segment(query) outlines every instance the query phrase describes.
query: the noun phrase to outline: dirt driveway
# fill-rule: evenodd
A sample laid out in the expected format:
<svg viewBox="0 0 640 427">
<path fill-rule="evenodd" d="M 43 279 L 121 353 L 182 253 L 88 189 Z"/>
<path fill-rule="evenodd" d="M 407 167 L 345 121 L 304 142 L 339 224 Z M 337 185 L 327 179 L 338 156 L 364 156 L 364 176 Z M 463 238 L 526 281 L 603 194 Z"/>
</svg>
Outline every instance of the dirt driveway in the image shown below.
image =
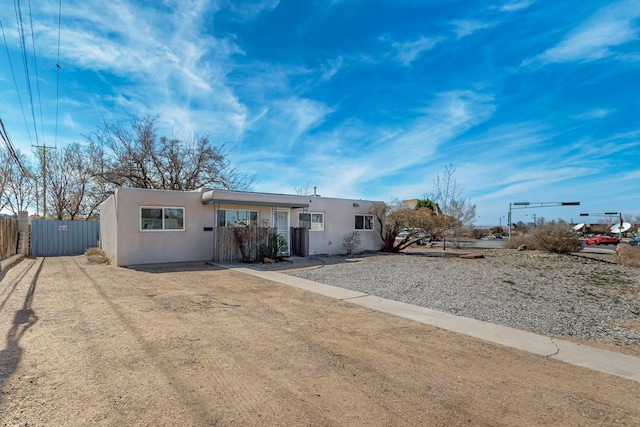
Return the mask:
<svg viewBox="0 0 640 427">
<path fill-rule="evenodd" d="M 421 425 L 640 425 L 640 384 L 459 335 L 233 271 L 200 266 L 192 271 L 144 272 L 102 265 L 89 265 L 84 257 L 28 259 L 10 269 L 0 283 L 0 327 L 4 337 L 0 347 L 0 425 L 43 426 L 126 426 L 365 425 L 412 426 Z"/>
</svg>

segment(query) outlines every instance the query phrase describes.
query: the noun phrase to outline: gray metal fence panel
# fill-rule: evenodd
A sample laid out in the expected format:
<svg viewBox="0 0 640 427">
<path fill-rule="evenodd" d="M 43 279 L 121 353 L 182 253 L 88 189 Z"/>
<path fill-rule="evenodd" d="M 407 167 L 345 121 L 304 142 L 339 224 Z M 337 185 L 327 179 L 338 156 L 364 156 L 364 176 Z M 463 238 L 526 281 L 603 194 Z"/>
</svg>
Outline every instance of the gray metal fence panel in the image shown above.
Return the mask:
<svg viewBox="0 0 640 427">
<path fill-rule="evenodd" d="M 31 254 L 35 256 L 57 256 L 76 255 L 83 254 L 87 248 L 93 247 L 97 247 L 99 235 L 99 221 L 76 221 L 54 220 L 33 220 L 31 234 Z"/>
</svg>

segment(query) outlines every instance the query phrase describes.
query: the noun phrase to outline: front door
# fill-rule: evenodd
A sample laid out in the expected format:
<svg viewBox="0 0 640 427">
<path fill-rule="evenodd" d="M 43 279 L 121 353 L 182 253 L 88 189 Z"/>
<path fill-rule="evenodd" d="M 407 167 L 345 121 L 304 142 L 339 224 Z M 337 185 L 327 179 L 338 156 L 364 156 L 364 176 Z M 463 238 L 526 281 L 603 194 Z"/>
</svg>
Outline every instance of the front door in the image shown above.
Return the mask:
<svg viewBox="0 0 640 427">
<path fill-rule="evenodd" d="M 275 210 L 273 214 L 274 216 L 274 222 L 277 233 L 281 235 L 285 240 L 287 244 L 287 253 L 278 255 L 289 255 L 290 251 L 290 240 L 289 217 L 289 211 L 283 211 Z"/>
</svg>

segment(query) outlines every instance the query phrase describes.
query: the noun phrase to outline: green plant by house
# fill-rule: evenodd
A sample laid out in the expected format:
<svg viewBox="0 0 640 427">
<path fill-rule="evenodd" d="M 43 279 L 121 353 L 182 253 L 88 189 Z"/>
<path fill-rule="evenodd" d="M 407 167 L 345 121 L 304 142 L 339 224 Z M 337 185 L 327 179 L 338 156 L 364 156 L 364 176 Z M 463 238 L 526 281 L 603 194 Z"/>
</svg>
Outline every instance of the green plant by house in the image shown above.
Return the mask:
<svg viewBox="0 0 640 427">
<path fill-rule="evenodd" d="M 260 253 L 262 258 L 270 258 L 276 260 L 282 260 L 288 252 L 288 246 L 286 241 L 282 235 L 272 231 L 267 235 L 267 243 L 260 245 Z"/>
</svg>

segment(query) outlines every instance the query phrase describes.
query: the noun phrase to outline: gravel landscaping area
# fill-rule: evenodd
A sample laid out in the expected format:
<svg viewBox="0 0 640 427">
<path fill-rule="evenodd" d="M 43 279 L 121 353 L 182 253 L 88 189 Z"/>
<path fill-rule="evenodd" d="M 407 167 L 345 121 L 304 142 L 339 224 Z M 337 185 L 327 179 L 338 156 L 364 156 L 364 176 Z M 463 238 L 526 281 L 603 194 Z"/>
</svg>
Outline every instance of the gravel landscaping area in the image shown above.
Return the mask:
<svg viewBox="0 0 640 427">
<path fill-rule="evenodd" d="M 460 259 L 455 251 L 433 250 L 401 254 L 383 254 L 349 257 L 322 257 L 325 264 L 322 268 L 292 271 L 287 274 L 319 282 L 463 316 L 542 334 L 595 343 L 618 351 L 640 356 L 640 269 L 620 266 L 613 263 L 615 255 L 594 256 L 562 255 L 534 251 L 494 250 L 473 250 L 484 254 L 484 259 Z"/>
</svg>

